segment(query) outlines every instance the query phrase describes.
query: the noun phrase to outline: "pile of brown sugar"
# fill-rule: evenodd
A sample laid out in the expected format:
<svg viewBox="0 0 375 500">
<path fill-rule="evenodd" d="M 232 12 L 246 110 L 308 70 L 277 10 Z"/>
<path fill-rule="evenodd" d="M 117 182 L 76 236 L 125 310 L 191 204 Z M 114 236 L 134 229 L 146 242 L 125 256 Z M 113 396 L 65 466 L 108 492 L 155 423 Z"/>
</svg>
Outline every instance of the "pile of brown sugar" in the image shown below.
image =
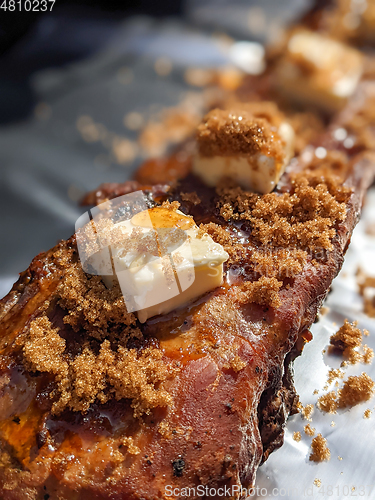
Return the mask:
<svg viewBox="0 0 375 500">
<path fill-rule="evenodd" d="M 339 165 L 335 171 L 343 173 L 346 167 L 343 158 L 338 159 L 333 155 L 328 159 L 319 161 L 315 159 L 310 168 L 291 176 L 291 189 L 284 193 L 275 192 L 263 195 L 247 192 L 237 186 L 231 187 L 222 184 L 217 187 L 217 206 L 222 217 L 228 222 L 246 220 L 250 224 L 251 238 L 248 247 L 236 244 L 227 229 L 213 223 L 202 226 L 202 230 L 207 231 L 215 241 L 223 245 L 230 256 L 229 263 L 237 261 L 245 256 L 247 268 L 251 270 L 253 280 L 244 284 L 242 292 L 247 295 L 247 301 L 277 307 L 281 304 L 277 297 L 285 278 L 293 278 L 301 272 L 308 259 L 308 254 L 312 255 L 312 262 L 316 264 L 316 259 L 323 258 L 333 248 L 332 241 L 336 233 L 335 225 L 346 219 L 346 202 L 352 190 L 342 185 L 342 177 L 328 172 L 330 163 Z"/>
<path fill-rule="evenodd" d="M 238 106 L 227 110 L 214 109 L 206 115 L 197 130 L 197 144 L 199 152 L 202 156 L 231 156 L 244 155 L 249 157 L 261 152 L 268 156 L 274 157 L 278 163 L 283 161 L 284 155 L 284 143 L 277 132 L 277 124 L 281 124 L 281 117 L 274 104 L 270 103 L 264 103 L 260 106 L 255 103 Z"/>
<path fill-rule="evenodd" d="M 350 190 L 340 185 L 339 179 L 332 176 L 321 177 L 321 173 L 316 171 L 296 173 L 292 179 L 292 188 L 289 192 L 281 194 L 275 193 L 260 195 L 246 192 L 238 187 L 229 188 L 220 186 L 218 190 L 219 197 L 218 206 L 221 216 L 226 220 L 246 220 L 251 223 L 252 235 L 255 244 L 283 248 L 295 248 L 301 250 L 332 250 L 332 239 L 336 233 L 334 227 L 336 223 L 345 219 L 346 215 L 346 203 Z"/>
<path fill-rule="evenodd" d="M 327 445 L 327 441 L 320 433 L 312 440 L 311 447 L 312 451 L 309 457 L 309 461 L 320 462 L 330 459 L 330 451 Z"/>
<path fill-rule="evenodd" d="M 318 398 L 317 405 L 322 412 L 336 413 L 337 409 L 351 407 L 362 402 L 367 401 L 371 398 L 374 392 L 375 385 L 371 378 L 364 372 L 359 376 L 351 376 L 344 382 L 342 387 L 327 393 Z M 374 356 L 373 350 L 366 345 L 362 345 L 362 337 L 369 334 L 367 330 L 361 331 L 357 326 L 357 322 L 351 323 L 346 318 L 344 323 L 335 334 L 330 337 L 330 350 L 340 352 L 346 360 L 340 365 L 345 367 L 348 363 L 353 364 L 360 362 L 368 364 L 371 363 Z M 345 373 L 339 369 L 331 369 L 328 374 L 327 384 L 325 389 L 336 379 L 342 379 Z M 338 382 L 335 383 L 338 387 Z"/>
<path fill-rule="evenodd" d="M 330 339 L 330 348 L 331 350 L 335 349 L 341 351 L 348 364 L 354 364 L 361 362 L 367 364 L 371 363 L 374 356 L 373 350 L 365 344 L 362 346 L 362 335 L 368 335 L 368 330 L 361 331 L 357 326 L 357 322 L 350 323 L 346 318 L 343 325 Z M 363 354 L 358 350 L 362 348 Z"/>
<path fill-rule="evenodd" d="M 337 391 L 333 390 L 322 396 L 318 399 L 317 406 L 322 412 L 336 413 L 338 409 L 342 409 L 354 406 L 358 404 L 369 400 L 373 396 L 375 388 L 375 383 L 365 372 L 358 376 L 349 376 L 341 388 Z"/>
<path fill-rule="evenodd" d="M 136 325 L 136 317 L 127 311 L 120 290 L 115 287 L 108 291 L 99 276 L 91 276 L 83 272 L 79 261 L 75 257 L 76 249 L 62 246 L 54 253 L 55 264 L 64 270 L 60 284 L 57 290 L 57 303 L 64 315 L 63 320 L 68 330 L 54 325 L 48 315 L 49 306 L 47 303 L 44 312 L 30 323 L 29 331 L 23 338 L 23 353 L 25 365 L 30 371 L 37 371 L 48 374 L 56 384 L 51 394 L 52 406 L 52 413 L 59 414 L 66 409 L 85 413 L 93 402 L 103 403 L 112 398 L 119 400 L 125 398 L 130 399 L 135 418 L 147 413 L 157 406 L 166 406 L 172 403 L 171 395 L 164 388 L 164 382 L 176 372 L 177 368 L 164 360 L 162 351 L 156 346 L 150 345 L 140 350 L 127 347 L 128 340 L 142 338 L 142 333 Z M 64 338 L 68 331 L 69 341 Z"/>
</svg>

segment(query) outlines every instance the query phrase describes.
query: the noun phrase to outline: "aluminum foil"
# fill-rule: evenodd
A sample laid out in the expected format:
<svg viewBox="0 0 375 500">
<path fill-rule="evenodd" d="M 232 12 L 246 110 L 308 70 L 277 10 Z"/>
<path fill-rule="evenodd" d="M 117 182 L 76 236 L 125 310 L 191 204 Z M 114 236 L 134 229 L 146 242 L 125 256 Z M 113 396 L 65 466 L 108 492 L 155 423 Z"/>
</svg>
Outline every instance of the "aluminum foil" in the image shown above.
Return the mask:
<svg viewBox="0 0 375 500">
<path fill-rule="evenodd" d="M 346 410 L 339 410 L 337 414 L 322 413 L 315 405 L 319 396 L 327 392 L 322 389 L 326 386 L 328 370 L 332 368 L 339 368 L 343 358 L 325 353 L 331 335 L 337 331 L 346 318 L 351 321 L 358 321 L 358 327 L 369 331 L 370 335 L 362 341 L 375 350 L 375 319 L 369 317 L 363 313 L 363 301 L 358 292 L 356 273 L 359 267 L 375 277 L 375 236 L 368 235 L 365 230 L 375 221 L 375 189 L 371 188 L 368 193 L 361 219 L 355 230 L 342 270 L 332 284 L 332 290 L 324 305 L 328 307 L 328 311 L 311 329 L 313 340 L 305 346 L 302 354 L 294 363 L 294 374 L 295 386 L 303 405 L 314 404 L 314 410 L 310 423 L 326 440 L 332 456 L 328 462 L 315 463 L 309 460 L 311 438 L 305 434 L 303 428 L 308 422 L 299 414 L 289 418 L 285 431 L 285 441 L 282 447 L 271 455 L 265 464 L 259 468 L 256 483 L 257 489 L 252 494 L 254 498 L 272 497 L 299 500 L 306 498 L 320 499 L 325 498 L 343 499 L 348 497 L 375 498 L 375 449 L 373 445 L 375 434 L 375 398 Z M 345 379 L 351 375 L 358 375 L 365 372 L 375 380 L 375 360 L 371 365 L 359 364 L 345 368 Z M 293 438 L 293 433 L 300 431 L 302 438 L 298 443 Z M 364 412 L 367 408 L 373 412 L 369 419 L 364 418 Z M 329 390 L 335 388 L 333 383 Z"/>
</svg>

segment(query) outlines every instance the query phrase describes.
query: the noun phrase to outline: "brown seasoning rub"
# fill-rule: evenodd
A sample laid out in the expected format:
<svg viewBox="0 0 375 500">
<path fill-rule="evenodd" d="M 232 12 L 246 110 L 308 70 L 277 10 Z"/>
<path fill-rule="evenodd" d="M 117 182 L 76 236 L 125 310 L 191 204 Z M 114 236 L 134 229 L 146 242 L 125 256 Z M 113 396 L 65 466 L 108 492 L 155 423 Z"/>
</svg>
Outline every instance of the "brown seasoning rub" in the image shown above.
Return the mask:
<svg viewBox="0 0 375 500">
<path fill-rule="evenodd" d="M 310 461 L 318 462 L 327 461 L 330 459 L 330 451 L 327 445 L 327 440 L 319 433 L 312 441 L 311 446 L 312 451 L 309 457 Z"/>
</svg>

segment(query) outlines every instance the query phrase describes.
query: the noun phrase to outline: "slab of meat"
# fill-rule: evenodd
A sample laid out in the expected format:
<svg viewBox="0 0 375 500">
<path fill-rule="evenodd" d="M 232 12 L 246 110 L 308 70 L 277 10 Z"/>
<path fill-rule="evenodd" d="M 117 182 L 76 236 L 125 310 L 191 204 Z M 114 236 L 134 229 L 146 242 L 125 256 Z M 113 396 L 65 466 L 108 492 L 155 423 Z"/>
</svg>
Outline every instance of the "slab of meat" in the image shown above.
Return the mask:
<svg viewBox="0 0 375 500">
<path fill-rule="evenodd" d="M 294 179 L 294 172 L 303 171 L 302 159 L 284 176 L 276 194 L 257 197 L 249 212 L 233 199 L 233 191 L 209 189 L 191 174 L 176 183 L 145 189 L 151 206 L 166 199 L 179 201 L 183 212 L 191 215 L 218 239 L 225 237 L 231 256 L 226 268 L 224 285 L 184 309 L 151 319 L 142 326 L 125 314 L 122 324 L 120 306 L 112 296 L 102 300 L 98 318 L 91 309 L 88 313 L 86 299 L 96 308 L 95 293 L 105 295 L 105 288 L 98 277 L 91 278 L 80 273 L 75 238 L 60 243 L 48 252 L 38 255 L 0 304 L 0 489 L 3 500 L 28 499 L 152 499 L 179 496 L 183 488 L 226 487 L 232 496 L 239 497 L 241 484 L 246 488 L 254 483 L 257 467 L 282 441 L 284 424 L 296 401 L 288 366 L 311 336 L 308 331 L 341 265 L 360 211 L 364 194 L 373 179 L 375 163 L 363 153 L 345 160 L 340 168 L 344 187 L 327 187 L 334 163 L 321 163 L 316 169 L 309 163 L 311 184 L 333 221 L 328 246 L 321 252 L 298 239 L 303 258 L 286 262 L 301 265 L 301 269 L 284 273 L 276 272 L 256 290 L 245 285 L 262 279 L 262 271 L 255 267 L 253 253 L 270 247 L 277 253 L 279 242 L 263 245 L 254 214 L 264 203 L 273 203 L 276 196 L 292 199 L 297 214 L 299 207 L 294 200 L 305 181 Z M 134 181 L 122 185 L 102 187 L 97 195 L 91 194 L 91 202 L 139 189 L 140 185 Z M 73 290 L 81 275 L 85 280 L 85 290 Z M 119 372 L 111 372 L 111 362 L 115 357 Z M 332 205 L 340 207 L 341 215 L 333 216 Z M 276 233 L 271 220 L 268 230 L 273 238 Z M 226 213 L 228 199 L 232 199 L 231 214 Z M 170 161 L 159 165 L 160 169 L 172 167 Z M 194 199 L 185 193 L 196 192 Z M 177 159 L 172 168 L 179 169 Z"/>
</svg>

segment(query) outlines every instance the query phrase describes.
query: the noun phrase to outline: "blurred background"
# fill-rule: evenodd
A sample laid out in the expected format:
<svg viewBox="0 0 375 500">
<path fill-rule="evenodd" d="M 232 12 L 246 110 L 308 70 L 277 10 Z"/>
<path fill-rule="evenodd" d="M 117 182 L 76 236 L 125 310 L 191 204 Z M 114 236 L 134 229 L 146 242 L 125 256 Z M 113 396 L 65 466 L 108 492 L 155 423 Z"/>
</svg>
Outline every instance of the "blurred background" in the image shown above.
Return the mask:
<svg viewBox="0 0 375 500">
<path fill-rule="evenodd" d="M 7 293 L 19 272 L 27 268 L 32 258 L 73 233 L 75 221 L 86 209 L 78 205 L 83 194 L 104 182 L 120 182 L 129 178 L 136 167 L 146 158 L 164 154 L 170 144 L 178 142 L 193 129 L 207 98 L 204 88 L 215 77 L 223 88 L 234 88 L 240 71 L 258 73 L 262 68 L 263 44 L 268 41 L 276 43 L 283 27 L 310 5 L 304 0 L 187 0 L 139 0 L 120 2 L 109 0 L 65 0 L 47 1 L 47 12 L 24 11 L 32 5 L 40 9 L 45 8 L 43 2 L 12 2 L 16 10 L 10 11 L 10 4 L 7 0 L 0 5 L 0 224 L 2 244 L 0 248 L 0 297 Z"/>
</svg>

